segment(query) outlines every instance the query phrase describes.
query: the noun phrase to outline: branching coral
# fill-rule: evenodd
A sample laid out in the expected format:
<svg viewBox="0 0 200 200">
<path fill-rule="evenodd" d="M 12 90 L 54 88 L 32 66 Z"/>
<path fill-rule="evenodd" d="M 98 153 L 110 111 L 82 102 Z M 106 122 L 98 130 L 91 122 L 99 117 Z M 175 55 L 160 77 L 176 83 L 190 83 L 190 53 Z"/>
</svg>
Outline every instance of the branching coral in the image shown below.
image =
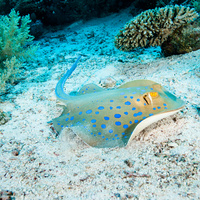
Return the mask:
<svg viewBox="0 0 200 200">
<path fill-rule="evenodd" d="M 14 81 L 18 72 L 22 61 L 27 59 L 31 57 L 36 50 L 38 46 L 34 46 L 26 45 L 33 40 L 33 35 L 32 37 L 29 33 L 30 26 L 29 28 L 30 19 L 29 15 L 22 17 L 19 16 L 19 13 L 12 10 L 9 16 L 1 16 L 0 21 L 0 91 L 2 91 L 5 87 L 6 82 L 10 81 L 10 83 Z"/>
<path fill-rule="evenodd" d="M 192 21 L 198 16 L 197 12 L 193 9 L 187 7 L 175 5 L 176 6 L 168 6 L 161 8 L 157 8 L 145 11 L 131 20 L 131 21 L 126 24 L 124 29 L 120 30 L 119 34 L 115 38 L 115 46 L 119 49 L 123 51 L 130 51 L 137 47 L 144 47 L 161 45 L 175 29 L 179 28 L 179 27 Z"/>
</svg>

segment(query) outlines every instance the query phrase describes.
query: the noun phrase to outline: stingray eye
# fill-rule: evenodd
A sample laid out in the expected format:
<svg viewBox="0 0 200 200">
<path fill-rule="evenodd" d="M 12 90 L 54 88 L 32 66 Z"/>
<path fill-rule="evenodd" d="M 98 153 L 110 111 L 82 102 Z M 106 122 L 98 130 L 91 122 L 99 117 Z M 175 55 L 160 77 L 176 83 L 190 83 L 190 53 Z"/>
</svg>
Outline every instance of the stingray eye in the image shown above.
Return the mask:
<svg viewBox="0 0 200 200">
<path fill-rule="evenodd" d="M 151 101 L 148 95 L 149 94 L 145 94 L 144 93 L 143 98 L 148 106 L 149 105 L 151 104 Z"/>
<path fill-rule="evenodd" d="M 150 96 L 153 98 L 156 98 L 158 95 L 158 93 L 156 92 L 150 92 Z"/>
</svg>

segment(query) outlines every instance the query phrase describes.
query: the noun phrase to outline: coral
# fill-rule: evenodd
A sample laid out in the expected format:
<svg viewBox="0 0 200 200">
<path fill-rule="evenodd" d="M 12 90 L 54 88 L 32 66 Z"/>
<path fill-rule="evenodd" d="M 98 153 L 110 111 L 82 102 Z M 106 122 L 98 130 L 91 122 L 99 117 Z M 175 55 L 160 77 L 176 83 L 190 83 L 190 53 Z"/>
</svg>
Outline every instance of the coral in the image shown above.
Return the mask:
<svg viewBox="0 0 200 200">
<path fill-rule="evenodd" d="M 20 66 L 23 61 L 29 58 L 33 55 L 37 48 L 37 46 L 27 45 L 27 43 L 30 43 L 33 39 L 33 35 L 32 37 L 29 33 L 30 26 L 29 28 L 30 19 L 29 15 L 22 17 L 20 17 L 18 12 L 15 12 L 15 10 L 12 10 L 9 15 L 10 16 L 1 16 L 0 21 L 0 91 L 4 89 L 5 87 L 6 82 L 12 82 L 16 79 L 16 75 L 19 71 Z"/>
<path fill-rule="evenodd" d="M 182 26 L 173 32 L 168 38 L 161 46 L 162 51 L 165 56 L 187 53 L 192 51 L 200 49 L 200 18 L 198 21 L 197 19 L 194 23 L 186 25 L 187 26 Z"/>
<path fill-rule="evenodd" d="M 196 11 L 200 13 L 200 0 L 194 0 L 191 2 L 193 7 L 194 7 Z"/>
<path fill-rule="evenodd" d="M 161 8 L 157 8 L 145 11 L 135 17 L 129 22 L 125 26 L 118 34 L 115 38 L 115 46 L 119 49 L 123 51 L 130 51 L 137 47 L 159 46 L 163 43 L 174 30 L 185 24 L 189 23 L 199 16 L 195 10 L 188 7 L 180 6 L 176 5 L 174 6 L 168 6 Z"/>
</svg>

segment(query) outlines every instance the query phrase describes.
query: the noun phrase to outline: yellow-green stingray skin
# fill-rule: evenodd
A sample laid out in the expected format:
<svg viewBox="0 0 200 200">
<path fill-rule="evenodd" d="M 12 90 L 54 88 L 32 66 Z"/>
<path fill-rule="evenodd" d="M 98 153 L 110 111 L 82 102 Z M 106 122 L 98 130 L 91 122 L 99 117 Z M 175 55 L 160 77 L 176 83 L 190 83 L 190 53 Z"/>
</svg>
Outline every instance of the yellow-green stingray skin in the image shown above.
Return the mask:
<svg viewBox="0 0 200 200">
<path fill-rule="evenodd" d="M 122 147 L 126 146 L 130 139 L 134 137 L 141 130 L 155 121 L 174 113 L 183 108 L 184 102 L 167 91 L 159 84 L 149 80 L 138 80 L 129 82 L 115 89 L 105 90 L 93 84 L 86 85 L 74 96 L 66 95 L 58 99 L 65 103 L 66 107 L 60 117 L 53 119 L 53 125 L 59 133 L 63 128 L 68 127 L 72 128 L 75 132 L 84 142 L 93 147 L 104 148 Z M 57 96 L 64 92 L 57 89 Z"/>
</svg>

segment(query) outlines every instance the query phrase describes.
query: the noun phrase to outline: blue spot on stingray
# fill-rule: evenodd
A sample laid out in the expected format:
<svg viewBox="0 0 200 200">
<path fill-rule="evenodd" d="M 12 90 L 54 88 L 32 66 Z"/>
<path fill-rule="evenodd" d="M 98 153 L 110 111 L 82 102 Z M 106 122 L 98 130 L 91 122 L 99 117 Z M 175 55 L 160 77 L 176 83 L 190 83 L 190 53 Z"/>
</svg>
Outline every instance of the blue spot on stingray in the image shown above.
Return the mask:
<svg viewBox="0 0 200 200">
<path fill-rule="evenodd" d="M 156 108 L 153 108 L 153 110 L 156 110 Z"/>
<path fill-rule="evenodd" d="M 63 127 L 63 125 L 60 126 Z"/>
<path fill-rule="evenodd" d="M 103 106 L 99 106 L 98 108 L 99 110 L 103 110 L 105 108 Z"/>
<path fill-rule="evenodd" d="M 133 99 L 133 96 L 130 96 L 131 99 Z"/>
<path fill-rule="evenodd" d="M 99 114 L 99 111 L 96 111 L 95 114 Z"/>
<path fill-rule="evenodd" d="M 120 118 L 122 116 L 119 114 L 115 114 L 114 117 L 116 118 Z"/>
<path fill-rule="evenodd" d="M 152 116 L 154 114 L 150 113 L 149 116 Z"/>
<path fill-rule="evenodd" d="M 128 128 L 128 125 L 126 124 L 124 125 L 123 126 L 124 129 Z"/>
<path fill-rule="evenodd" d="M 123 92 L 121 93 L 120 94 L 120 95 L 124 95 L 126 93 Z"/>
<path fill-rule="evenodd" d="M 141 88 L 139 87 L 135 88 L 138 90 Z"/>
<path fill-rule="evenodd" d="M 79 115 L 83 114 L 81 113 L 83 112 L 79 112 Z"/>
<path fill-rule="evenodd" d="M 127 98 L 127 96 L 124 96 L 124 98 Z"/>
<path fill-rule="evenodd" d="M 156 108 L 161 109 L 161 107 L 158 107 Z"/>
<path fill-rule="evenodd" d="M 137 115 L 140 116 L 142 115 L 142 112 L 138 112 Z"/>
<path fill-rule="evenodd" d="M 85 89 L 88 90 L 88 88 Z"/>
<path fill-rule="evenodd" d="M 73 116 L 69 119 L 72 120 L 74 119 L 74 116 Z"/>
<path fill-rule="evenodd" d="M 113 102 L 115 100 L 110 100 L 110 102 Z"/>
<path fill-rule="evenodd" d="M 131 121 L 128 123 L 132 124 L 132 121 Z"/>
<path fill-rule="evenodd" d="M 108 138 L 105 139 L 108 140 Z"/>
<path fill-rule="evenodd" d="M 124 138 L 127 138 L 127 136 L 124 136 Z"/>
<path fill-rule="evenodd" d="M 146 119 L 146 116 L 144 116 L 143 119 Z"/>
<path fill-rule="evenodd" d="M 91 123 L 95 123 L 96 121 L 96 119 L 92 119 L 91 122 Z"/>
<path fill-rule="evenodd" d="M 102 136 L 102 138 L 105 138 L 105 136 Z"/>
<path fill-rule="evenodd" d="M 135 106 L 134 108 L 133 106 L 132 110 L 136 110 Z"/>
<path fill-rule="evenodd" d="M 140 100 L 141 99 L 137 99 L 138 103 Z"/>
<path fill-rule="evenodd" d="M 68 121 L 69 119 L 70 118 L 66 118 L 65 121 Z"/>
<path fill-rule="evenodd" d="M 125 105 L 131 105 L 131 102 L 127 101 L 126 103 L 125 101 Z"/>
<path fill-rule="evenodd" d="M 136 123 L 138 123 L 138 120 L 133 121 Z"/>
<path fill-rule="evenodd" d="M 91 136 L 93 134 L 91 131 Z"/>
<path fill-rule="evenodd" d="M 96 127 L 96 124 L 94 124 L 93 127 Z"/>
<path fill-rule="evenodd" d="M 119 137 L 116 138 L 119 139 Z"/>
<path fill-rule="evenodd" d="M 93 135 L 96 136 L 96 134 Z"/>
<path fill-rule="evenodd" d="M 122 123 L 118 121 L 114 123 L 116 124 L 114 125 L 120 126 L 121 124 Z"/>
<path fill-rule="evenodd" d="M 136 92 L 134 92 L 131 94 L 136 94 Z"/>
<path fill-rule="evenodd" d="M 85 121 L 85 119 L 82 119 L 82 121 Z"/>
<path fill-rule="evenodd" d="M 125 135 L 124 131 L 122 134 L 123 135 Z"/>
<path fill-rule="evenodd" d="M 115 108 L 120 109 L 121 109 L 121 106 L 118 106 Z"/>
<path fill-rule="evenodd" d="M 87 109 L 86 114 L 88 114 L 92 113 L 92 110 L 88 110 Z"/>
<path fill-rule="evenodd" d="M 167 109 L 167 107 L 164 108 Z"/>
<path fill-rule="evenodd" d="M 117 135 L 119 134 L 115 134 L 115 137 L 119 136 Z"/>
<path fill-rule="evenodd" d="M 153 88 L 149 88 L 152 90 L 153 90 Z"/>
<path fill-rule="evenodd" d="M 101 135 L 101 132 L 99 132 L 98 135 Z"/>
<path fill-rule="evenodd" d="M 111 129 L 110 128 L 109 133 L 113 133 L 113 130 Z"/>
<path fill-rule="evenodd" d="M 105 129 L 107 127 L 105 126 L 107 125 L 103 124 L 102 123 L 101 128 Z"/>
<path fill-rule="evenodd" d="M 144 103 L 144 106 L 146 106 L 146 103 Z"/>
<path fill-rule="evenodd" d="M 141 90 L 142 92 L 146 92 L 146 90 Z"/>
<path fill-rule="evenodd" d="M 110 106 L 110 110 L 112 110 L 114 108 Z"/>
<path fill-rule="evenodd" d="M 128 112 L 124 112 L 125 115 L 128 115 Z"/>
<path fill-rule="evenodd" d="M 167 104 L 165 103 L 162 105 L 167 106 Z"/>
<path fill-rule="evenodd" d="M 105 120 L 109 120 L 109 117 L 105 116 L 104 118 Z"/>
<path fill-rule="evenodd" d="M 139 115 L 136 113 L 135 112 L 133 116 L 136 117 Z"/>
</svg>

